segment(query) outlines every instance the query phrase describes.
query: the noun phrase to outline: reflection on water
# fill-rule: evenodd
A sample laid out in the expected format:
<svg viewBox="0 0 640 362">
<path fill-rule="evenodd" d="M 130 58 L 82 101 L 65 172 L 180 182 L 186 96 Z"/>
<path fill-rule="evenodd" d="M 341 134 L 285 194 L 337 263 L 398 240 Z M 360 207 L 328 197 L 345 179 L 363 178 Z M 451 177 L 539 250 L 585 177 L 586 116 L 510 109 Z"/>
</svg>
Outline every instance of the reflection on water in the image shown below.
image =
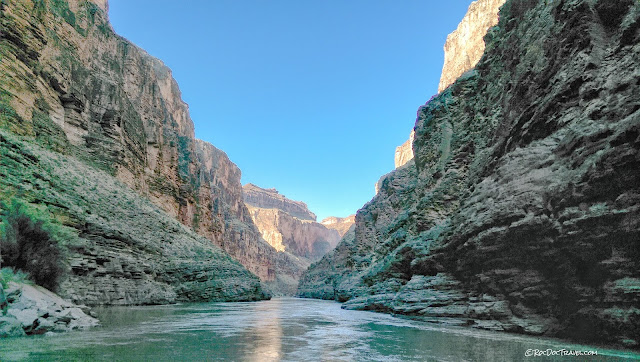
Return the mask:
<svg viewBox="0 0 640 362">
<path fill-rule="evenodd" d="M 280 298 L 269 301 L 250 303 L 212 303 L 141 307 L 112 307 L 98 310 L 104 327 L 90 330 L 54 335 L 0 340 L 0 361 L 13 360 L 50 360 L 167 361 L 214 361 L 218 360 L 245 361 L 424 361 L 478 361 L 563 360 L 558 357 L 524 357 L 527 349 L 541 349 L 598 350 L 598 357 L 564 357 L 571 361 L 583 360 L 598 361 L 640 360 L 640 354 L 630 352 L 567 344 L 561 341 L 460 328 L 447 328 L 370 312 L 341 310 L 339 304 L 333 302 L 290 298 Z"/>
<path fill-rule="evenodd" d="M 282 300 L 274 298 L 273 303 L 266 304 L 262 302 L 255 306 L 255 325 L 250 328 L 249 333 L 256 338 L 255 343 L 251 347 L 246 349 L 244 357 L 245 360 L 265 361 L 276 361 L 281 359 L 282 351 L 281 349 L 283 334 L 281 323 Z"/>
</svg>

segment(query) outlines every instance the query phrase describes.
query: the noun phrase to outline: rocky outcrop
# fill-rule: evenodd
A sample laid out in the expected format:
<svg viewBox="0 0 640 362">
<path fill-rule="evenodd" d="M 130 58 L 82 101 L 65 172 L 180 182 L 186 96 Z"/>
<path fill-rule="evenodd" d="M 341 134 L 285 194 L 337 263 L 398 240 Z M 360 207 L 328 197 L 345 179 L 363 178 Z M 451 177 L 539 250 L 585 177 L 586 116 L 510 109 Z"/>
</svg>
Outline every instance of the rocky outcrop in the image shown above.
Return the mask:
<svg viewBox="0 0 640 362">
<path fill-rule="evenodd" d="M 178 301 L 235 300 L 254 300 L 267 298 L 261 289 L 259 279 L 248 271 L 211 242 L 180 223 L 148 200 L 105 172 L 87 165 L 76 158 L 47 150 L 19 139 L 0 129 L 0 188 L 2 197 L 13 195 L 37 207 L 50 216 L 52 222 L 60 228 L 65 270 L 57 293 L 74 303 L 92 305 L 164 304 Z"/>
<path fill-rule="evenodd" d="M 445 53 L 444 60 L 444 64 L 437 92 L 441 92 L 450 85 L 464 73 L 468 71 L 474 67 L 480 59 L 484 52 L 485 46 L 484 36 L 487 34 L 487 30 L 498 23 L 498 13 L 499 9 L 505 2 L 505 0 L 477 0 L 472 2 L 466 14 L 455 31 L 448 35 L 444 48 Z"/>
<path fill-rule="evenodd" d="M 134 304 L 165 303 L 180 300 L 252 300 L 266 298 L 257 279 L 211 243 L 236 242 L 237 238 L 227 238 L 231 223 L 241 236 L 246 224 L 224 219 L 224 213 L 214 212 L 224 200 L 232 209 L 234 202 L 214 193 L 203 175 L 206 160 L 196 157 L 198 150 L 187 105 L 181 100 L 179 88 L 165 65 L 112 31 L 107 19 L 107 2 L 78 0 L 34 1 L 4 0 L 1 18 L 0 106 L 1 198 L 16 197 L 48 209 L 69 232 L 67 274 L 60 288 L 61 296 L 86 304 Z M 207 240 L 188 229 L 193 228 Z"/>
<path fill-rule="evenodd" d="M 402 166 L 414 157 L 413 151 L 412 147 L 415 134 L 415 130 L 412 130 L 409 139 L 404 143 L 396 148 L 395 153 L 394 160 L 395 168 Z"/>
<path fill-rule="evenodd" d="M 346 307 L 409 315 L 435 322 L 638 347 L 640 274 L 639 255 L 640 217 L 640 105 L 634 93 L 640 83 L 640 5 L 633 1 L 542 1 L 508 0 L 501 9 L 499 24 L 488 32 L 485 52 L 477 66 L 419 109 L 415 127 L 414 160 L 383 178 L 377 195 L 357 213 L 355 229 L 327 256 L 310 267 L 300 284 L 299 295 L 347 301 Z"/>
<path fill-rule="evenodd" d="M 7 76 L 2 85 L 2 103 L 7 112 L 0 122 L 0 126 L 27 137 L 48 148 L 80 158 L 106 171 L 151 200 L 172 216 L 206 235 L 216 221 L 210 211 L 210 191 L 198 183 L 200 166 L 195 157 L 194 129 L 186 105 L 180 97 L 180 91 L 168 68 L 160 61 L 113 32 L 105 14 L 106 1 L 61 0 L 57 1 L 5 1 L 2 19 L 2 61 L 0 71 Z"/>
<path fill-rule="evenodd" d="M 0 313 L 0 338 L 9 337 L 44 334 L 50 332 L 64 332 L 79 329 L 83 329 L 99 325 L 99 321 L 86 313 L 91 313 L 88 307 L 76 305 L 65 300 L 48 290 L 38 286 L 21 283 L 10 282 L 5 292 L 8 305 L 7 313 Z M 2 286 L 0 286 L 0 294 L 2 294 Z"/>
<path fill-rule="evenodd" d="M 343 237 L 355 222 L 355 214 L 343 218 L 330 216 L 322 220 L 321 224 L 330 229 L 337 230 L 341 237 Z"/>
<path fill-rule="evenodd" d="M 301 220 L 307 220 L 316 221 L 316 215 L 309 210 L 304 202 L 291 200 L 280 194 L 275 188 L 264 189 L 250 183 L 243 186 L 244 198 L 245 203 L 252 206 L 265 209 L 279 209 Z"/>
<path fill-rule="evenodd" d="M 336 230 L 332 230 L 317 222 L 308 220 L 301 220 L 293 216 L 282 210 L 276 209 L 264 209 L 248 205 L 249 211 L 254 222 L 267 242 L 278 251 L 286 251 L 300 257 L 306 258 L 312 260 L 317 260 L 336 246 L 340 239 L 340 235 Z"/>
<path fill-rule="evenodd" d="M 203 168 L 201 175 L 201 184 L 211 187 L 212 212 L 218 222 L 214 227 L 216 232 L 212 232 L 214 242 L 233 257 L 242 263 L 246 268 L 260 277 L 263 281 L 277 284 L 270 287 L 275 294 L 293 294 L 298 278 L 308 265 L 308 262 L 288 253 L 280 253 L 284 248 L 277 248 L 273 242 L 270 234 L 265 234 L 259 225 L 257 228 L 252 219 L 253 213 L 248 210 L 243 200 L 243 188 L 241 184 L 241 171 L 235 164 L 231 162 L 225 153 L 206 142 L 196 139 L 196 154 Z M 297 203 L 286 199 L 285 203 Z M 301 253 L 296 255 L 305 255 Z"/>
<path fill-rule="evenodd" d="M 448 35 L 444 48 L 445 54 L 445 59 L 437 92 L 441 92 L 466 72 L 474 68 L 484 52 L 485 46 L 484 37 L 489 29 L 497 24 L 499 8 L 504 4 L 506 0 L 477 0 L 472 2 L 465 16 L 455 31 Z M 394 160 L 395 168 L 401 167 L 414 157 L 413 148 L 412 148 L 416 130 L 412 130 L 409 139 L 404 143 L 396 148 Z M 378 184 L 376 184 L 376 195 L 378 188 Z"/>
</svg>

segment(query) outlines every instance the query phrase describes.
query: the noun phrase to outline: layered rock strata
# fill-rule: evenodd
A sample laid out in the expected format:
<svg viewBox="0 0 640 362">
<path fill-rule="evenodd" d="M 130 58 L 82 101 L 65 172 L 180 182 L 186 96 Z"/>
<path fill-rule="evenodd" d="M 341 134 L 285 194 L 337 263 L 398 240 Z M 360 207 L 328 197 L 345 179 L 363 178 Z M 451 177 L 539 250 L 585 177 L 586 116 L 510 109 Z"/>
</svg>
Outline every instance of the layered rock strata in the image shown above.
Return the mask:
<svg viewBox="0 0 640 362">
<path fill-rule="evenodd" d="M 243 186 L 244 198 L 245 203 L 259 208 L 268 209 L 279 209 L 301 220 L 307 220 L 316 221 L 316 215 L 310 211 L 304 202 L 291 200 L 282 195 L 274 188 L 265 189 L 249 183 Z"/>
<path fill-rule="evenodd" d="M 2 59 L 0 70 L 3 74 L 1 99 L 6 114 L 0 121 L 0 126 L 53 150 L 74 156 L 106 171 L 151 200 L 184 224 L 208 234 L 216 221 L 210 211 L 210 191 L 199 183 L 200 165 L 195 157 L 194 128 L 185 103 L 181 100 L 180 91 L 168 68 L 160 61 L 113 32 L 104 9 L 89 0 L 33 1 L 5 1 L 2 19 Z"/>
<path fill-rule="evenodd" d="M 355 223 L 355 214 L 343 218 L 339 217 L 335 217 L 331 216 L 326 218 L 321 221 L 321 224 L 330 229 L 337 230 L 341 237 L 345 237 L 344 236 L 347 232 Z"/>
<path fill-rule="evenodd" d="M 293 294 L 299 278 L 308 265 L 307 261 L 289 253 L 280 253 L 281 249 L 277 248 L 269 234 L 265 234 L 260 227 L 253 223 L 253 211 L 250 212 L 244 202 L 243 189 L 241 185 L 241 171 L 235 164 L 231 162 L 226 154 L 209 143 L 196 139 L 196 155 L 202 166 L 201 183 L 210 187 L 212 204 L 211 212 L 219 222 L 215 225 L 214 242 L 264 281 L 271 283 L 270 289 L 277 294 Z M 295 203 L 287 198 L 287 202 Z"/>
<path fill-rule="evenodd" d="M 268 280 L 268 268 L 256 256 L 269 246 L 254 233 L 242 231 L 256 227 L 239 219 L 229 220 L 216 211 L 226 207 L 233 210 L 242 199 L 231 191 L 231 198 L 215 193 L 205 176 L 205 163 L 216 161 L 200 159 L 187 105 L 181 100 L 180 91 L 168 67 L 114 32 L 107 21 L 107 1 L 56 0 L 34 1 L 3 1 L 0 38 L 0 128 L 6 131 L 2 138 L 2 198 L 17 197 L 39 205 L 47 205 L 78 237 L 78 243 L 70 246 L 68 277 L 61 287 L 61 294 L 92 304 L 127 304 L 156 303 L 195 299 L 253 300 L 265 297 L 256 278 L 212 244 L 224 245 L 233 244 L 234 255 L 263 278 Z M 223 186 L 239 189 L 239 180 L 228 180 Z M 61 162 L 71 165 L 65 173 L 54 165 Z M 221 289 L 236 284 L 240 287 L 235 291 Z M 69 187 L 78 183 L 95 188 Z M 156 218 L 145 223 L 141 216 Z M 194 228 L 206 240 L 187 229 Z M 173 223 L 174 218 L 187 227 Z"/>
<path fill-rule="evenodd" d="M 18 198 L 42 210 L 60 230 L 58 237 L 65 258 L 62 262 L 65 270 L 57 294 L 77 304 L 96 305 L 117 305 L 162 304 L 184 301 L 222 300 L 227 301 L 256 300 L 268 297 L 261 289 L 260 280 L 209 240 L 183 225 L 161 209 L 112 176 L 73 157 L 47 150 L 0 129 L 0 198 Z"/>
<path fill-rule="evenodd" d="M 640 104 L 635 94 L 640 82 L 640 4 L 634 1 L 540 1 L 508 0 L 501 9 L 499 24 L 487 33 L 485 53 L 473 71 L 467 73 L 419 109 L 415 127 L 414 160 L 383 178 L 378 194 L 356 214 L 356 226 L 330 254 L 309 268 L 298 290 L 301 296 L 346 300 L 346 307 L 409 315 L 435 322 L 639 347 L 640 295 L 640 202 Z"/>
<path fill-rule="evenodd" d="M 312 260 L 318 259 L 336 246 L 340 239 L 340 235 L 336 230 L 332 230 L 327 228 L 321 224 L 310 220 L 301 220 L 281 210 L 275 209 L 265 209 L 248 206 L 249 210 L 254 222 L 260 231 L 264 239 L 273 247 L 279 251 L 286 251 L 295 255 Z"/>
<path fill-rule="evenodd" d="M 444 63 L 437 92 L 441 92 L 467 71 L 473 69 L 484 53 L 485 46 L 484 37 L 489 29 L 497 24 L 499 8 L 504 4 L 505 0 L 477 0 L 472 2 L 465 16 L 455 31 L 448 35 L 444 46 L 445 56 Z M 396 148 L 394 161 L 396 169 L 405 164 L 414 157 L 412 146 L 415 133 L 412 129 L 409 139 L 404 143 Z"/>
<path fill-rule="evenodd" d="M 244 186 L 245 192 L 245 201 L 254 224 L 258 227 L 262 236 L 272 247 L 281 252 L 287 252 L 299 257 L 311 260 L 317 260 L 336 246 L 340 239 L 340 235 L 338 231 L 330 229 L 319 223 L 315 222 L 315 215 L 309 211 L 305 203 L 291 200 L 278 193 L 276 189 L 263 189 L 250 183 Z M 300 218 L 296 216 L 301 214 L 306 218 Z M 274 206 L 268 208 L 259 206 Z M 312 214 L 313 220 L 308 219 Z"/>
<path fill-rule="evenodd" d="M 53 293 L 39 286 L 19 283 L 10 282 L 5 292 L 0 284 L 0 296 L 6 294 L 7 308 L 6 313 L 0 313 L 0 338 L 9 337 L 44 334 L 50 332 L 62 332 L 93 327 L 99 325 L 99 321 L 86 313 L 91 313 L 88 307 L 76 305 L 65 300 Z"/>
</svg>

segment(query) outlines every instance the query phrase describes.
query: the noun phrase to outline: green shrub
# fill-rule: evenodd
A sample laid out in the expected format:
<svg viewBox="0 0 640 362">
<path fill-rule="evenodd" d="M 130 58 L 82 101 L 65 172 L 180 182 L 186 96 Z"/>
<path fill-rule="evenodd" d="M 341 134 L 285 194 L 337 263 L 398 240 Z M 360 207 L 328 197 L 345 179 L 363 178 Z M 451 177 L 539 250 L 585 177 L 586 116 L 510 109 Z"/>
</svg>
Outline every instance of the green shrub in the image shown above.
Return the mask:
<svg viewBox="0 0 640 362">
<path fill-rule="evenodd" d="M 51 290 L 55 290 L 63 270 L 60 264 L 61 254 L 57 239 L 52 231 L 51 226 L 47 223 L 36 213 L 19 201 L 14 200 L 8 205 L 2 207 L 2 224 L 3 232 L 0 236 L 0 254 L 2 266 L 9 266 L 27 273 L 35 283 Z"/>
<path fill-rule="evenodd" d="M 10 267 L 7 267 L 0 269 L 0 284 L 3 288 L 7 288 L 9 283 L 11 282 L 31 284 L 33 283 L 29 279 L 29 275 L 21 271 L 17 271 Z"/>
</svg>

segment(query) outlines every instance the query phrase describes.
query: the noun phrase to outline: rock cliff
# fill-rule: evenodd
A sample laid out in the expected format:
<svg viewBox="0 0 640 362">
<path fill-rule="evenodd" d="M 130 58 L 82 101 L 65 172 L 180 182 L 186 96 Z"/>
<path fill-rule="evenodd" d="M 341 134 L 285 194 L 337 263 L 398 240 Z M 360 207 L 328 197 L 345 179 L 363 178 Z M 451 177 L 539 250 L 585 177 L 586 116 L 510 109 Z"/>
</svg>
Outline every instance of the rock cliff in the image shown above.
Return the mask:
<svg viewBox="0 0 640 362">
<path fill-rule="evenodd" d="M 0 118 L 2 162 L 1 198 L 16 197 L 49 209 L 76 236 L 68 246 L 68 276 L 61 286 L 62 295 L 87 304 L 145 304 L 199 299 L 250 300 L 265 297 L 256 278 L 211 243 L 231 242 L 228 224 L 238 225 L 217 212 L 223 202 L 235 205 L 223 195 L 215 195 L 204 174 L 203 160 L 197 157 L 198 149 L 187 105 L 181 100 L 179 87 L 164 64 L 113 32 L 108 22 L 106 1 L 56 0 L 3 0 L 0 39 Z M 195 234 L 187 228 L 193 228 L 207 240 Z M 245 225 L 241 223 L 235 228 L 240 231 Z"/>
<path fill-rule="evenodd" d="M 330 229 L 333 229 L 339 232 L 341 238 L 343 237 L 355 222 L 355 214 L 348 216 L 344 218 L 336 217 L 331 216 L 326 218 L 321 221 L 321 224 Z"/>
<path fill-rule="evenodd" d="M 60 227 L 65 259 L 63 263 L 65 271 L 57 293 L 74 303 L 92 305 L 160 304 L 192 300 L 253 300 L 265 298 L 258 278 L 208 240 L 188 228 L 114 177 L 73 157 L 48 150 L 0 130 L 0 198 L 15 197 L 30 203 L 50 215 L 52 222 Z"/>
<path fill-rule="evenodd" d="M 283 195 L 279 194 L 275 188 L 265 189 L 249 183 L 243 186 L 244 198 L 246 204 L 265 209 L 279 209 L 301 220 L 307 220 L 316 221 L 316 215 L 309 210 L 304 202 L 291 200 L 287 198 Z"/>
<path fill-rule="evenodd" d="M 394 159 L 395 168 L 402 166 L 414 157 L 413 151 L 412 147 L 415 134 L 415 130 L 412 130 L 409 139 L 404 143 L 396 148 L 395 152 Z"/>
<path fill-rule="evenodd" d="M 464 73 L 468 71 L 474 67 L 480 59 L 484 52 L 485 46 L 484 37 L 487 33 L 487 30 L 498 23 L 498 13 L 499 9 L 505 2 L 505 0 L 477 0 L 472 2 L 466 14 L 456 29 L 447 38 L 444 47 L 445 54 L 444 63 L 438 88 L 438 92 L 441 92 L 450 85 Z"/>
<path fill-rule="evenodd" d="M 209 230 L 208 220 L 214 221 L 209 209 L 209 192 L 198 183 L 199 165 L 195 157 L 194 129 L 185 103 L 181 100 L 179 89 L 168 68 L 161 62 L 113 32 L 101 7 L 90 1 L 71 0 L 67 1 L 5 1 L 2 20 L 3 36 L 1 72 L 7 75 L 2 84 L 2 103 L 10 112 L 0 122 L 1 126 L 51 149 L 80 158 L 109 173 L 147 197 L 185 225 L 193 226 L 196 219 L 201 221 L 197 228 L 204 231 Z"/>
<path fill-rule="evenodd" d="M 245 201 L 253 221 L 266 241 L 274 248 L 279 251 L 284 251 L 306 259 L 317 260 L 336 246 L 340 239 L 340 235 L 338 231 L 330 229 L 319 223 L 315 222 L 315 215 L 309 211 L 304 203 L 291 200 L 278 193 L 275 189 L 263 189 L 250 183 L 242 187 L 245 191 Z M 306 218 L 300 218 L 294 215 L 301 215 Z"/>
<path fill-rule="evenodd" d="M 201 178 L 200 182 L 204 185 L 209 185 L 211 191 L 212 213 L 218 224 L 213 225 L 212 240 L 219 246 L 264 281 L 271 283 L 270 289 L 277 294 L 293 294 L 298 279 L 309 263 L 305 260 L 288 253 L 279 253 L 280 249 L 272 242 L 270 235 L 264 232 L 258 223 L 254 224 L 253 219 L 253 211 L 250 212 L 244 202 L 243 191 L 241 184 L 241 171 L 235 164 L 231 162 L 225 153 L 207 142 L 196 140 L 196 155 L 202 167 Z M 285 199 L 295 205 L 302 204 L 306 210 L 306 205 Z"/>
<path fill-rule="evenodd" d="M 640 4 L 635 1 L 542 1 L 508 0 L 500 11 L 499 23 L 487 33 L 485 51 L 477 66 L 419 109 L 415 127 L 414 160 L 381 179 L 379 193 L 357 213 L 355 229 L 346 235 L 335 250 L 310 267 L 300 283 L 299 295 L 347 301 L 346 307 L 409 315 L 435 322 L 638 347 L 640 322 L 640 243 L 640 104 L 635 94 L 640 84 Z"/>
</svg>

